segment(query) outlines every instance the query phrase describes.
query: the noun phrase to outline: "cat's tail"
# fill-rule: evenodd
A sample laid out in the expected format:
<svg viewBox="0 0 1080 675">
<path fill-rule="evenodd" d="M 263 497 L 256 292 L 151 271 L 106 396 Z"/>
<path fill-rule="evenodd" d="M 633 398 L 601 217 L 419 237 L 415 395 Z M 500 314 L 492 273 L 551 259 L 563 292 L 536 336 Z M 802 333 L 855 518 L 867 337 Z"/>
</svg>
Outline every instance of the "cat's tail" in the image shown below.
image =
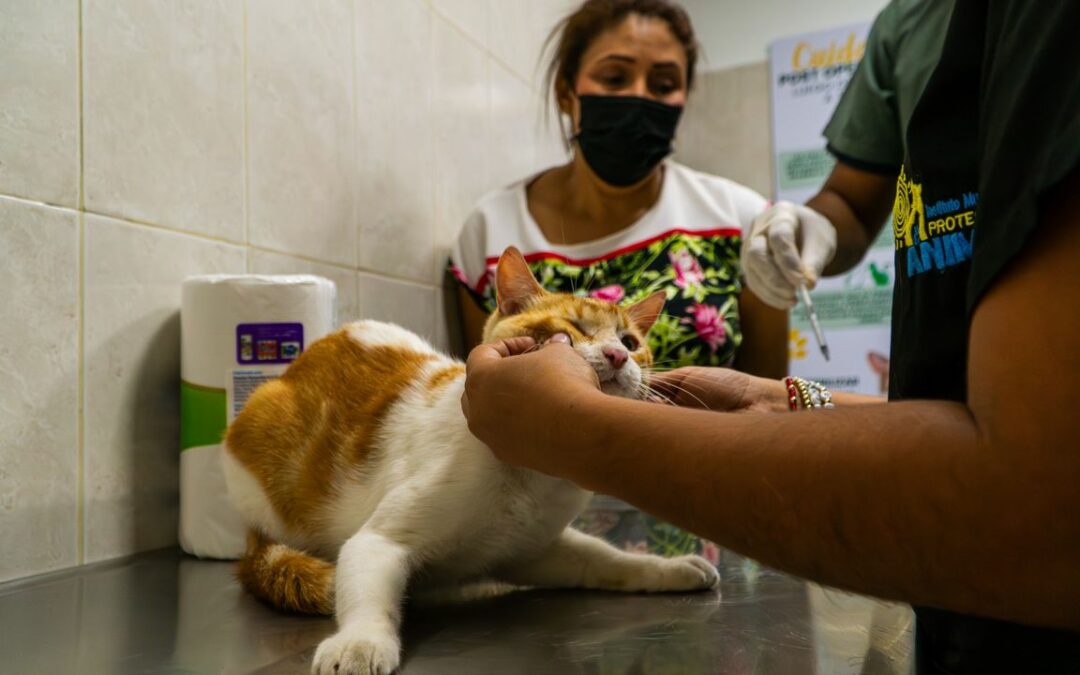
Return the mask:
<svg viewBox="0 0 1080 675">
<path fill-rule="evenodd" d="M 334 615 L 335 566 L 331 563 L 280 543 L 274 542 L 255 530 L 251 530 L 248 535 L 247 548 L 237 567 L 237 577 L 243 587 L 258 598 L 279 609 L 307 614 Z"/>
</svg>

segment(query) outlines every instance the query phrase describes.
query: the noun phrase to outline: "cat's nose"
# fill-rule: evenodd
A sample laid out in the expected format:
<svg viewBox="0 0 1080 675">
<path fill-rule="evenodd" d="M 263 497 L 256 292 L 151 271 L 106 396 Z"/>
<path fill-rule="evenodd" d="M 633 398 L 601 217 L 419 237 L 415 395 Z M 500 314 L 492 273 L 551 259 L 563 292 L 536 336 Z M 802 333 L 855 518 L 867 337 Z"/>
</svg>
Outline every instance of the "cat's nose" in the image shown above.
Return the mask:
<svg viewBox="0 0 1080 675">
<path fill-rule="evenodd" d="M 603 354 L 615 369 L 619 369 L 625 364 L 628 359 L 628 353 L 625 349 L 614 347 L 606 346 L 601 349 Z"/>
</svg>

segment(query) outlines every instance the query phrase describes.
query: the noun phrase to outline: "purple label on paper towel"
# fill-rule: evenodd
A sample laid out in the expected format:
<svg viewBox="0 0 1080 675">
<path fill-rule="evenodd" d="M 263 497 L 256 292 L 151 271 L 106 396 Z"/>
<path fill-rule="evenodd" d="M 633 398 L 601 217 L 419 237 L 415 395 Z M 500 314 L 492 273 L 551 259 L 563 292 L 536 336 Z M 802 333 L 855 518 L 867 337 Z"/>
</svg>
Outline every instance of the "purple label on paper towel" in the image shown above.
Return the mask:
<svg viewBox="0 0 1080 675">
<path fill-rule="evenodd" d="M 303 327 L 301 323 L 267 323 L 263 324 L 239 324 L 236 329 L 237 343 L 237 362 L 241 364 L 273 364 L 290 363 L 298 357 L 304 348 Z"/>
</svg>

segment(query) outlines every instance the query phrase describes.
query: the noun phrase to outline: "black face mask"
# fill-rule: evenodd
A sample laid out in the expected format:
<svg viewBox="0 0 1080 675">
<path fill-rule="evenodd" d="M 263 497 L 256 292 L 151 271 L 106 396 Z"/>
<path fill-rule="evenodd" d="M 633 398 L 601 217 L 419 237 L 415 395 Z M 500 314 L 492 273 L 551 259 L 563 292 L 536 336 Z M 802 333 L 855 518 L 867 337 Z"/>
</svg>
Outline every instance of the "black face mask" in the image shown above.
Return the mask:
<svg viewBox="0 0 1080 675">
<path fill-rule="evenodd" d="M 607 184 L 622 187 L 632 185 L 644 179 L 658 163 L 672 152 L 672 142 L 683 107 L 669 105 L 645 98 L 625 96 L 581 95 L 579 99 L 581 108 L 580 127 L 576 140 L 587 164 Z"/>
</svg>

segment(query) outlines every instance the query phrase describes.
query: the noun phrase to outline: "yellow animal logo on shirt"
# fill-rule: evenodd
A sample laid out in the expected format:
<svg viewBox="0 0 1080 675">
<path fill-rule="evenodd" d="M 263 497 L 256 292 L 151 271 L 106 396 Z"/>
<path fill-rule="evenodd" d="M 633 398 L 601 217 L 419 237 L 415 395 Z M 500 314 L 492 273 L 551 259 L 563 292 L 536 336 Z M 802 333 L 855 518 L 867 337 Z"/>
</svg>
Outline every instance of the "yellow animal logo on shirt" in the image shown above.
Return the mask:
<svg viewBox="0 0 1080 675">
<path fill-rule="evenodd" d="M 972 239 L 975 223 L 975 211 L 978 200 L 978 192 L 966 192 L 934 199 L 930 204 L 924 203 L 923 183 L 913 181 L 902 167 L 897 183 L 893 217 L 893 234 L 898 266 L 902 275 L 910 278 L 934 270 L 940 272 L 970 260 L 972 252 Z"/>
<path fill-rule="evenodd" d="M 902 168 L 897 182 L 894 206 L 893 226 L 896 249 L 911 247 L 914 243 L 913 231 L 917 228 L 920 241 L 925 241 L 927 237 L 924 205 L 922 199 L 922 184 L 911 180 L 906 176 L 906 171 Z"/>
</svg>

